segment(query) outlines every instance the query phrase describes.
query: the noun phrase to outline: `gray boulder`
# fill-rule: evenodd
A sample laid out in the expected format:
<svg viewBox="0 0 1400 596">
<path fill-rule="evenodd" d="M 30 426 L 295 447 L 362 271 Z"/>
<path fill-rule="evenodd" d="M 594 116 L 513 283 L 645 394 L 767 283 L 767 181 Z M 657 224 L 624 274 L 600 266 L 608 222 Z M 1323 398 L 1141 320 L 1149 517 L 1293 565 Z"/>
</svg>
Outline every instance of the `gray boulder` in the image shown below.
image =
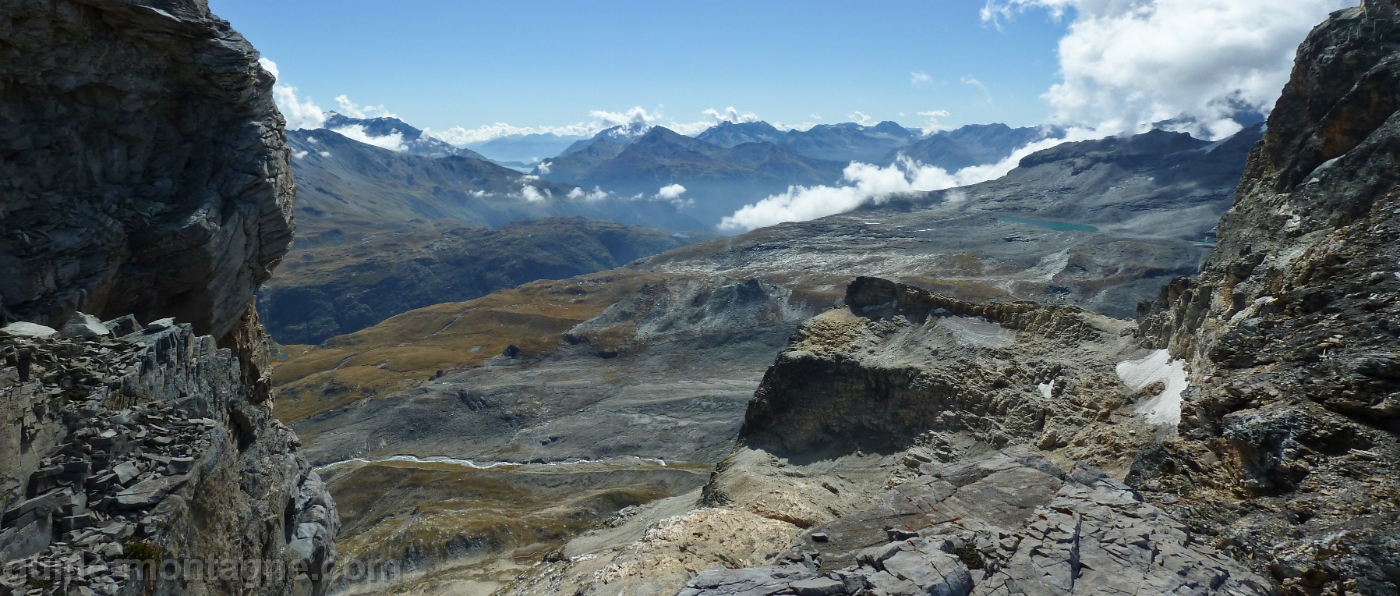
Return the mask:
<svg viewBox="0 0 1400 596">
<path fill-rule="evenodd" d="M 69 338 L 93 338 L 111 335 L 111 331 L 96 317 L 77 311 L 58 332 L 60 337 Z"/>
</svg>

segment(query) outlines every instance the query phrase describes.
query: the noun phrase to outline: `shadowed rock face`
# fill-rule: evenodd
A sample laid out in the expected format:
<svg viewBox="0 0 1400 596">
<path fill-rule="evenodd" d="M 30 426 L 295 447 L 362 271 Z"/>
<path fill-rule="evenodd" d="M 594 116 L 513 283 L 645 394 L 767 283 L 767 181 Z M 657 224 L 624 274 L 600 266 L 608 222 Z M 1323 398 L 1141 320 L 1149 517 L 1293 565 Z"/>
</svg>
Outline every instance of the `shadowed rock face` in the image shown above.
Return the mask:
<svg viewBox="0 0 1400 596">
<path fill-rule="evenodd" d="M 290 594 L 324 593 L 321 574 L 335 562 L 338 516 L 329 494 L 300 451 L 300 440 L 271 416 L 267 344 L 251 301 L 290 244 L 293 188 L 281 117 L 271 100 L 272 77 L 258 65 L 258 53 L 200 0 L 49 0 L 10 2 L 0 8 L 0 276 L 3 322 L 26 321 L 0 330 L 0 419 L 9 430 L 0 439 L 0 594 Z M 157 577 L 120 564 L 121 560 L 196 562 L 203 576 L 187 563 L 178 577 Z M 258 577 L 213 576 L 215 565 L 260 564 Z M 61 582 L 26 574 L 41 567 L 63 575 Z M 280 572 L 290 564 L 310 566 L 311 577 Z"/>
<path fill-rule="evenodd" d="M 212 15 L 203 1 L 56 0 L 6 3 L 0 12 L 0 109 L 5 117 L 0 142 L 0 293 L 8 318 L 61 326 L 77 309 L 109 318 L 133 313 L 143 321 L 170 316 L 194 326 L 195 333 L 228 336 L 291 241 L 293 185 L 282 120 L 271 98 L 272 76 L 258 65 L 258 53 L 224 21 Z"/>
</svg>

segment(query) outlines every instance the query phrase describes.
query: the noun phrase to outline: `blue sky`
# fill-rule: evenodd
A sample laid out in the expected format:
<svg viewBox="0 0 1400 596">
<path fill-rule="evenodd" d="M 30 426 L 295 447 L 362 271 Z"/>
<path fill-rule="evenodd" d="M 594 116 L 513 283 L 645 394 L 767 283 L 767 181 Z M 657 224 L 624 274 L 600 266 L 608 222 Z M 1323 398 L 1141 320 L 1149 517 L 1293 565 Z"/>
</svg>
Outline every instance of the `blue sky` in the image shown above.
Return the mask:
<svg viewBox="0 0 1400 596">
<path fill-rule="evenodd" d="M 1072 17 L 1053 18 L 1049 11 L 1028 12 L 997 27 L 981 20 L 982 0 L 864 1 L 548 1 L 523 2 L 336 0 L 210 0 L 211 10 L 228 21 L 279 67 L 281 81 L 326 109 L 335 109 L 334 98 L 343 94 L 361 105 L 380 105 L 414 125 L 439 130 L 504 122 L 517 126 L 566 125 L 590 120 L 590 110 L 622 112 L 636 106 L 664 113 L 665 121 L 701 121 L 703 110 L 733 107 L 770 121 L 790 124 L 848 122 L 856 113 L 918 127 L 929 121 L 918 112 L 947 111 L 943 125 L 994 122 L 1031 126 L 1045 121 L 1055 112 L 1041 96 L 1059 80 L 1056 44 L 1065 34 Z"/>
</svg>

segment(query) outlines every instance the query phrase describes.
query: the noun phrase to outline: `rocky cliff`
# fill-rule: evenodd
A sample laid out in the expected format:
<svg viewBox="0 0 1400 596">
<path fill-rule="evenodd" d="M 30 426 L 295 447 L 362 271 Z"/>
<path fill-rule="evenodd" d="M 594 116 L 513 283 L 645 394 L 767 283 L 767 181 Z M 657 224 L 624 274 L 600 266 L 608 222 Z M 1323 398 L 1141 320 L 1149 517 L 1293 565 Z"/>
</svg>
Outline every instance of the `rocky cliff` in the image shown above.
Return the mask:
<svg viewBox="0 0 1400 596">
<path fill-rule="evenodd" d="M 1400 423 L 1400 253 L 1394 239 L 1400 236 L 1400 95 L 1395 84 L 1400 77 L 1400 12 L 1391 1 L 1367 1 L 1357 8 L 1341 11 L 1316 29 L 1299 49 L 1297 64 L 1241 182 L 1238 200 L 1220 222 L 1220 244 L 1197 279 L 1179 279 L 1143 308 L 1142 332 L 1149 344 L 1167 348 L 1190 363 L 1193 390 L 1187 392 L 1180 440 L 1140 457 L 1141 479 L 1193 499 L 1194 520 L 1249 556 L 1263 558 L 1285 594 L 1309 594 L 1338 589 L 1364 593 L 1393 593 L 1400 584 L 1399 532 L 1400 494 L 1394 482 Z M 1163 470 L 1193 468 L 1217 454 L 1230 454 L 1239 464 L 1230 474 L 1179 476 Z M 1222 490 L 1243 498 L 1241 507 L 1208 503 Z"/>
<path fill-rule="evenodd" d="M 272 77 L 258 65 L 258 53 L 200 0 L 50 0 L 9 3 L 0 8 L 0 155 L 0 294 L 3 304 L 0 338 L 0 418 L 7 427 L 0 448 L 0 594 L 286 594 L 322 592 L 324 573 L 336 559 L 337 513 L 324 487 L 300 453 L 297 437 L 271 417 L 269 350 L 252 304 L 254 293 L 286 251 L 291 239 L 293 186 L 281 118 L 271 99 Z"/>
<path fill-rule="evenodd" d="M 257 51 L 199 1 L 55 0 L 7 3 L 0 11 L 0 99 L 4 131 L 0 138 L 3 216 L 0 220 L 0 292 L 7 317 L 60 327 L 79 310 L 107 319 L 131 313 L 143 321 L 173 316 L 199 333 L 224 338 L 234 330 L 261 284 L 290 245 L 293 185 L 282 120 L 271 98 L 272 76 L 259 66 Z"/>
</svg>

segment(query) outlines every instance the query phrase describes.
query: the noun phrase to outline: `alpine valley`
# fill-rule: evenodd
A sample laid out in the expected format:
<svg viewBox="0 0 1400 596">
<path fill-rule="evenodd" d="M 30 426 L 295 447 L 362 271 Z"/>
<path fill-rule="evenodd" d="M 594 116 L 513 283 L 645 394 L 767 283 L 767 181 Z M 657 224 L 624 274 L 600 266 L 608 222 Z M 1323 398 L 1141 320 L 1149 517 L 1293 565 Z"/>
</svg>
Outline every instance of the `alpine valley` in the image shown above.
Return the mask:
<svg viewBox="0 0 1400 596">
<path fill-rule="evenodd" d="M 1208 141 L 1167 120 L 1138 134 L 1082 135 L 1067 127 L 990 124 L 927 131 L 889 122 L 785 128 L 751 118 L 724 120 L 690 136 L 640 120 L 570 136 L 530 132 L 457 145 L 395 117 L 360 118 L 327 111 L 314 128 L 289 129 L 257 50 L 201 0 L 50 0 L 0 5 L 0 421 L 0 596 L 389 594 L 707 596 L 1203 594 L 1312 596 L 1400 594 L 1400 1 L 1374 0 L 1334 13 L 1309 34 L 1268 120 Z M 869 169 L 911 176 L 929 171 L 954 182 L 872 195 L 833 214 L 749 229 L 732 224 L 744 209 L 816 188 L 850 188 Z M 191 572 L 191 561 L 259 561 L 252 576 Z"/>
</svg>

